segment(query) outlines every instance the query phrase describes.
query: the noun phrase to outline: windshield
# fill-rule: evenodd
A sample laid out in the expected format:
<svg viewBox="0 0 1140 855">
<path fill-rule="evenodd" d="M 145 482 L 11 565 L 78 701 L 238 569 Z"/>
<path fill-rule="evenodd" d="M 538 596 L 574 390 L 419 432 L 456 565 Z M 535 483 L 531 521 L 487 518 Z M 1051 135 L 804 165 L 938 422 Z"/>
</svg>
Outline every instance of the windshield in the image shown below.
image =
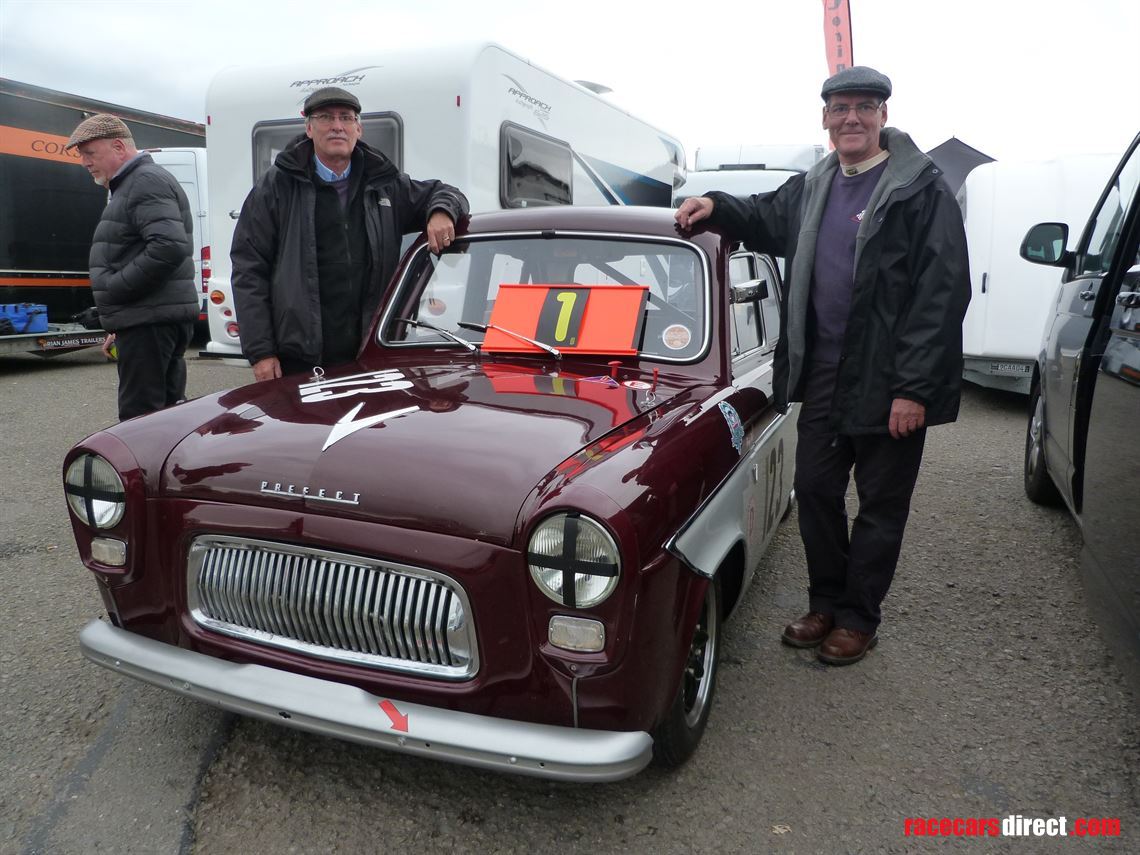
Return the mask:
<svg viewBox="0 0 1140 855">
<path fill-rule="evenodd" d="M 490 324 L 500 284 L 517 284 L 589 286 L 643 286 L 649 291 L 639 349 L 643 357 L 672 362 L 690 361 L 703 353 L 707 336 L 707 286 L 701 257 L 692 247 L 675 243 L 570 236 L 461 240 L 438 258 L 423 248 L 409 267 L 381 332 L 383 343 L 450 344 L 445 337 L 427 327 L 400 323 L 402 317 L 455 332 L 475 344 L 483 341 L 483 332 L 459 328 L 459 323 Z M 511 330 L 556 346 L 532 328 Z"/>
</svg>

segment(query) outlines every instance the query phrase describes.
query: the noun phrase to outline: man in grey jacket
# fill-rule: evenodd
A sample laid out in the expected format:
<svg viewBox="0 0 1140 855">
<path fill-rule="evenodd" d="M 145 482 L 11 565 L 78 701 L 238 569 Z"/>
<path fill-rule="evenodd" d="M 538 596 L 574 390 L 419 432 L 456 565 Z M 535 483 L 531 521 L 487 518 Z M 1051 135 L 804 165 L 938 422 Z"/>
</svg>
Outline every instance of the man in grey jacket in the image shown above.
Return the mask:
<svg viewBox="0 0 1140 855">
<path fill-rule="evenodd" d="M 192 258 L 193 219 L 185 193 L 172 175 L 154 163 L 149 154 L 137 150 L 128 127 L 117 117 L 98 113 L 79 124 L 69 139 L 65 149 L 78 148 L 81 162 L 97 183 L 109 190 L 109 201 L 96 227 L 89 258 L 91 287 L 102 327 L 110 333 L 104 343 L 104 353 L 117 346 L 119 419 L 123 420 L 164 408 L 184 399 L 186 383 L 184 353 L 190 343 L 199 311 Z"/>
<path fill-rule="evenodd" d="M 314 91 L 304 102 L 305 134 L 286 147 L 248 195 L 238 221 L 231 248 L 232 282 L 243 351 L 259 381 L 348 362 L 355 358 L 386 285 L 398 264 L 402 235 L 426 230 L 430 250 L 440 253 L 454 238 L 456 221 L 468 212 L 467 199 L 455 188 L 438 181 L 417 181 L 400 172 L 382 153 L 362 142 L 361 106 L 355 95 L 334 86 Z"/>
<path fill-rule="evenodd" d="M 886 126 L 890 79 L 871 68 L 856 66 L 833 75 L 822 85 L 823 123 L 836 151 L 803 175 L 794 176 L 778 190 L 743 202 L 721 192 L 688 199 L 676 212 L 678 224 L 687 230 L 703 220 L 742 240 L 748 248 L 785 257 L 788 284 L 774 366 L 774 393 L 781 408 L 800 400 L 795 485 L 809 577 L 809 612 L 785 627 L 782 641 L 794 647 L 819 648 L 818 658 L 831 665 L 857 663 L 877 641 L 882 602 L 893 579 L 928 427 L 957 419 L 962 366 L 961 324 L 970 296 L 967 250 L 960 212 L 936 165 L 904 134 Z M 860 510 L 849 532 L 844 498 L 853 467 Z"/>
</svg>

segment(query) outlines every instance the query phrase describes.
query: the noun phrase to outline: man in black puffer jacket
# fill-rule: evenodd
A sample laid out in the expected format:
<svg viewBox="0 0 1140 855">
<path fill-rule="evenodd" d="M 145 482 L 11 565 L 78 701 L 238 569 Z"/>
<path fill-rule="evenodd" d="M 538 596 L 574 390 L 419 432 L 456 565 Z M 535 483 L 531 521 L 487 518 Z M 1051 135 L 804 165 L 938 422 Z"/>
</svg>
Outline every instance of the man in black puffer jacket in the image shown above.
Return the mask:
<svg viewBox="0 0 1140 855">
<path fill-rule="evenodd" d="M 785 628 L 782 641 L 794 647 L 819 647 L 819 658 L 830 665 L 857 663 L 877 641 L 880 607 L 893 578 L 923 451 L 926 427 L 956 420 L 963 363 L 961 325 L 971 293 L 965 238 L 960 211 L 938 168 L 905 134 L 886 126 L 890 79 L 873 69 L 857 66 L 840 72 L 823 83 L 823 127 L 828 131 L 836 152 L 776 191 L 743 201 L 716 192 L 684 202 L 675 216 L 683 229 L 705 219 L 752 249 L 785 257 L 787 283 L 774 368 L 774 394 L 781 408 L 800 400 L 795 485 L 809 577 L 809 612 Z M 860 510 L 849 532 L 844 498 L 853 466 Z"/>
<path fill-rule="evenodd" d="M 438 181 L 417 181 L 400 172 L 383 154 L 362 142 L 359 99 L 343 89 L 328 86 L 312 93 L 305 101 L 306 135 L 291 142 L 248 195 L 238 220 L 231 248 L 232 284 L 243 351 L 259 381 L 349 362 L 355 358 L 386 285 L 398 264 L 403 234 L 426 230 L 431 251 L 440 252 L 454 239 L 456 221 L 468 212 L 467 199 L 455 188 Z"/>
<path fill-rule="evenodd" d="M 120 421 L 164 408 L 184 399 L 186 383 L 185 349 L 189 346 L 199 310 L 192 258 L 193 221 L 188 201 L 176 178 L 153 162 L 149 154 L 137 150 L 128 127 L 117 117 L 99 113 L 83 121 L 70 136 L 66 149 L 78 148 L 81 162 L 100 186 L 108 187 L 110 198 L 95 231 L 89 258 L 91 286 L 102 327 L 109 333 L 102 349 L 109 354 L 112 343 L 118 348 L 118 409 Z"/>
</svg>

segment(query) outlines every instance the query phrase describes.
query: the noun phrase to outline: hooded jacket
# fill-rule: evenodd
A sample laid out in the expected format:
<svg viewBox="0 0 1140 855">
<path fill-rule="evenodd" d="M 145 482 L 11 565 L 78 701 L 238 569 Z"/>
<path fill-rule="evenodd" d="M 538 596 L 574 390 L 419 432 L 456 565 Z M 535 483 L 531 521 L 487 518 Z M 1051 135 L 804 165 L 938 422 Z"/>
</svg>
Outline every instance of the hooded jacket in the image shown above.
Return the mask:
<svg viewBox="0 0 1140 855">
<path fill-rule="evenodd" d="M 251 363 L 275 355 L 316 364 L 320 363 L 323 346 L 315 223 L 316 189 L 310 176 L 314 150 L 312 141 L 302 135 L 281 152 L 245 200 L 233 237 L 231 252 L 233 290 L 243 352 Z M 385 287 L 397 268 L 403 234 L 424 231 L 429 214 L 440 208 L 457 221 L 468 212 L 467 200 L 459 190 L 439 181 L 416 181 L 397 170 L 386 155 L 358 140 L 353 153 L 352 170 L 362 170 L 360 190 L 354 203 L 363 204 L 371 268 L 362 298 L 360 339 L 364 341 Z"/>
<path fill-rule="evenodd" d="M 185 193 L 175 178 L 145 153 L 131 161 L 110 182 L 111 197 L 95 229 L 89 260 L 91 287 L 102 327 L 110 333 L 147 324 L 196 322 L 200 311 L 192 254 L 193 219 Z"/>
<path fill-rule="evenodd" d="M 960 210 L 939 169 L 903 132 L 887 127 L 881 132 L 880 145 L 891 153 L 884 173 L 872 194 L 856 238 L 853 292 L 830 417 L 831 428 L 846 435 L 887 433 L 892 399 L 903 397 L 925 405 L 927 426 L 955 421 L 959 409 L 962 369 L 962 323 L 971 293 L 966 242 Z M 820 222 L 839 160 L 834 152 L 805 174 L 793 176 L 777 190 L 742 201 L 720 191 L 706 194 L 715 201 L 711 222 L 755 251 L 782 256 L 786 261 L 786 282 L 774 369 L 775 397 L 781 410 L 793 401 L 802 401 L 808 361 L 808 322 L 813 263 Z"/>
</svg>

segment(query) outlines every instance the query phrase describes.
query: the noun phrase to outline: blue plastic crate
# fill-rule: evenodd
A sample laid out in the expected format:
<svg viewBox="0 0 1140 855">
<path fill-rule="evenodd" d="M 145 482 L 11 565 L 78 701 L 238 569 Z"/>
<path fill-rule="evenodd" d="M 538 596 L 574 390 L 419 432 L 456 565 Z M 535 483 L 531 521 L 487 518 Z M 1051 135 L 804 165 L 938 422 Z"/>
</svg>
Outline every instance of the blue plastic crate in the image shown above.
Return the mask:
<svg viewBox="0 0 1140 855">
<path fill-rule="evenodd" d="M 0 304 L 0 316 L 10 320 L 16 334 L 27 333 L 40 333 L 48 331 L 48 318 L 46 304 L 20 303 L 18 304 Z"/>
</svg>

